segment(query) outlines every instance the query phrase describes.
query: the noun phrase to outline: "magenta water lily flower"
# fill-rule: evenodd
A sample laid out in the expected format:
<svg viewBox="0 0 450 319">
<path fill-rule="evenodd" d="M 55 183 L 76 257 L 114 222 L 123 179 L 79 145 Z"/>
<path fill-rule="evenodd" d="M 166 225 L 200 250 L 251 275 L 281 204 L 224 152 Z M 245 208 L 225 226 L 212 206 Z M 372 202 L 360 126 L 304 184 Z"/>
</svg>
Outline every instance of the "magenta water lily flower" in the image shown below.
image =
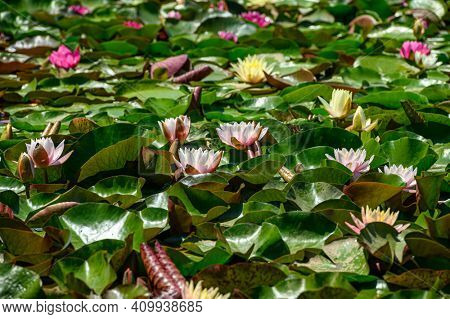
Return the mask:
<svg viewBox="0 0 450 319">
<path fill-rule="evenodd" d="M 135 21 L 129 20 L 128 21 L 124 21 L 123 24 L 125 27 L 132 28 L 138 30 L 142 28 L 143 28 L 144 25 L 141 23 Z"/>
<path fill-rule="evenodd" d="M 251 122 L 241 122 L 239 123 L 235 122 L 231 124 L 222 124 L 217 130 L 218 135 L 222 142 L 230 146 L 239 150 L 243 150 L 247 149 L 249 153 L 250 157 L 261 155 L 261 151 L 258 143 L 266 134 L 269 128 L 262 127 L 259 123 Z"/>
<path fill-rule="evenodd" d="M 374 156 L 371 156 L 369 160 L 366 161 L 366 151 L 360 149 L 356 150 L 343 148 L 341 149 L 334 149 L 334 158 L 327 153 L 326 156 L 329 160 L 333 160 L 338 162 L 345 166 L 353 172 L 354 179 L 358 177 L 362 174 L 368 172 L 370 169 L 370 164 L 373 160 Z"/>
<path fill-rule="evenodd" d="M 264 28 L 271 24 L 273 22 L 270 18 L 263 14 L 258 12 L 259 11 L 247 11 L 249 12 L 242 13 L 241 16 L 244 19 L 250 22 L 257 24 L 259 27 Z"/>
<path fill-rule="evenodd" d="M 386 174 L 391 174 L 399 176 L 406 185 L 405 187 L 405 191 L 412 193 L 416 193 L 416 182 L 415 177 L 417 174 L 417 169 L 412 166 L 408 167 L 404 167 L 401 165 L 394 165 L 390 166 L 385 166 L 383 167 L 383 171 L 379 168 L 379 172 Z"/>
<path fill-rule="evenodd" d="M 400 50 L 400 55 L 405 59 L 409 59 L 414 60 L 414 57 L 415 53 L 420 53 L 424 55 L 429 55 L 431 51 L 427 45 L 427 44 L 421 42 L 415 41 L 407 41 L 402 44 L 402 46 Z"/>
<path fill-rule="evenodd" d="M 174 10 L 167 12 L 167 18 L 178 20 L 181 20 L 182 17 L 180 12 Z"/>
<path fill-rule="evenodd" d="M 75 67 L 79 62 L 81 57 L 80 54 L 79 48 L 76 48 L 73 52 L 68 48 L 64 45 L 60 45 L 58 49 L 58 50 L 52 52 L 49 58 L 50 63 L 54 65 L 55 67 L 65 69 L 67 70 Z"/>
<path fill-rule="evenodd" d="M 223 31 L 219 31 L 218 33 L 219 37 L 225 40 L 232 41 L 236 43 L 238 42 L 238 38 L 237 35 L 232 32 Z"/>
<path fill-rule="evenodd" d="M 191 122 L 189 116 L 182 115 L 176 118 L 170 118 L 163 121 L 158 122 L 161 129 L 167 140 L 172 144 L 176 139 L 182 145 L 187 138 L 189 134 Z"/>
<path fill-rule="evenodd" d="M 367 206 L 361 208 L 361 220 L 359 219 L 351 213 L 350 214 L 353 221 L 354 225 L 347 222 L 344 223 L 358 235 L 368 224 L 375 222 L 380 222 L 388 224 L 394 227 L 397 231 L 399 233 L 408 228 L 410 224 L 404 224 L 394 225 L 398 217 L 399 212 L 390 212 L 390 207 L 385 211 L 380 209 L 380 206 L 375 209 L 371 209 Z"/>
<path fill-rule="evenodd" d="M 81 5 L 72 5 L 68 7 L 68 10 L 73 13 L 75 13 L 79 15 L 86 15 L 90 13 L 90 9 L 88 7 Z"/>
<path fill-rule="evenodd" d="M 179 162 L 174 156 L 174 161 L 177 167 L 183 172 L 187 174 L 192 175 L 210 173 L 214 172 L 216 170 L 220 163 L 223 155 L 223 151 L 214 152 L 213 150 L 203 150 L 202 148 L 196 149 L 190 149 L 187 148 L 178 150 Z"/>
<path fill-rule="evenodd" d="M 64 163 L 71 155 L 74 152 L 72 151 L 63 156 L 62 155 L 64 148 L 64 140 L 55 148 L 52 138 L 40 138 L 35 140 L 31 140 L 31 144 L 26 144 L 27 152 L 28 156 L 32 159 L 35 168 L 45 168 L 51 166 L 60 165 Z"/>
</svg>

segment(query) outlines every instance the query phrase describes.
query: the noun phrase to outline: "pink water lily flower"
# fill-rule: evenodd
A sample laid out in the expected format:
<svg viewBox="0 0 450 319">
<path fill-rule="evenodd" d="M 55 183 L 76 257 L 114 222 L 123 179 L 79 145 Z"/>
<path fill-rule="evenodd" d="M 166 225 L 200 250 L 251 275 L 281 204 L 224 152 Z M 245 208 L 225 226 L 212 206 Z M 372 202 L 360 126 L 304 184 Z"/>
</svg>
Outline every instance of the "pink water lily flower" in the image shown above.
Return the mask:
<svg viewBox="0 0 450 319">
<path fill-rule="evenodd" d="M 73 52 L 68 48 L 64 45 L 60 45 L 57 51 L 53 51 L 50 56 L 49 60 L 55 67 L 65 69 L 69 69 L 73 68 L 79 63 L 80 59 L 80 53 L 79 48 L 76 48 Z"/>
<path fill-rule="evenodd" d="M 270 18 L 265 15 L 260 13 L 257 11 L 247 11 L 249 12 L 242 13 L 241 16 L 244 19 L 250 22 L 257 24 L 259 27 L 264 28 L 271 24 L 273 22 Z"/>
<path fill-rule="evenodd" d="M 27 152 L 28 156 L 32 159 L 35 168 L 45 168 L 51 166 L 60 165 L 64 163 L 71 155 L 74 152 L 72 151 L 63 156 L 61 156 L 64 150 L 64 139 L 56 148 L 51 138 L 40 138 L 35 140 L 31 140 L 31 144 L 26 144 Z"/>
<path fill-rule="evenodd" d="M 223 155 L 223 151 L 214 152 L 213 150 L 203 150 L 202 148 L 196 149 L 190 149 L 187 148 L 178 150 L 179 162 L 174 156 L 174 161 L 177 167 L 183 172 L 187 174 L 192 175 L 210 173 L 214 172 L 216 170 L 220 163 Z"/>
<path fill-rule="evenodd" d="M 394 165 L 390 166 L 383 166 L 384 174 L 390 174 L 399 176 L 406 185 L 404 190 L 411 193 L 415 193 L 416 191 L 416 182 L 415 177 L 417 174 L 417 169 L 412 166 L 408 167 L 404 167 L 401 165 Z M 378 168 L 379 172 L 383 173 L 383 172 L 380 168 L 379 170 Z"/>
<path fill-rule="evenodd" d="M 182 115 L 176 118 L 170 118 L 163 121 L 158 122 L 161 129 L 167 140 L 172 144 L 176 139 L 182 145 L 187 138 L 189 134 L 191 122 L 189 116 Z"/>
<path fill-rule="evenodd" d="M 181 20 L 182 16 L 181 16 L 180 12 L 173 10 L 171 11 L 169 11 L 167 15 L 167 18 L 178 20 Z"/>
<path fill-rule="evenodd" d="M 266 134 L 269 128 L 262 127 L 259 123 L 251 122 L 241 122 L 239 123 L 235 122 L 229 125 L 228 123 L 220 125 L 220 127 L 216 129 L 219 137 L 222 142 L 232 147 L 240 150 L 249 149 L 255 145 L 257 154 L 252 155 L 260 155 L 260 153 L 258 141 L 262 139 Z"/>
<path fill-rule="evenodd" d="M 370 164 L 373 160 L 374 156 L 373 156 L 368 160 L 366 162 L 366 151 L 360 149 L 356 150 L 343 148 L 344 149 L 334 149 L 334 158 L 328 154 L 325 155 L 329 160 L 333 160 L 338 162 L 345 166 L 353 172 L 354 179 L 358 177 L 363 173 L 367 173 L 370 169 Z"/>
<path fill-rule="evenodd" d="M 402 46 L 400 50 L 400 55 L 405 59 L 410 59 L 414 60 L 414 54 L 417 52 L 425 55 L 429 55 L 431 51 L 427 44 L 421 42 L 415 41 L 407 41 L 402 44 Z"/>
<path fill-rule="evenodd" d="M 90 13 L 90 9 L 88 7 L 81 5 L 72 5 L 68 7 L 68 9 L 69 11 L 75 13 L 79 15 L 86 15 Z"/>
<path fill-rule="evenodd" d="M 399 212 L 391 213 L 389 207 L 386 211 L 382 210 L 378 207 L 375 209 L 371 209 L 367 206 L 361 208 L 361 216 L 362 220 L 359 219 L 351 213 L 350 214 L 353 221 L 354 225 L 347 222 L 344 223 L 358 235 L 368 224 L 375 222 L 380 222 L 385 223 L 394 227 L 397 231 L 399 233 L 409 227 L 409 224 L 404 224 L 394 225 L 398 217 Z"/>
<path fill-rule="evenodd" d="M 238 38 L 237 35 L 232 32 L 223 31 L 219 31 L 218 33 L 219 37 L 225 40 L 232 41 L 236 43 L 238 42 Z"/>
<path fill-rule="evenodd" d="M 221 0 L 221 1 L 218 2 L 216 6 L 214 3 L 212 3 L 210 4 L 209 8 L 213 10 L 216 9 L 219 11 L 228 11 L 228 7 L 226 3 L 226 2 Z"/>
<path fill-rule="evenodd" d="M 141 23 L 135 21 L 129 20 L 128 21 L 124 21 L 123 24 L 125 27 L 132 28 L 138 30 L 142 28 L 143 28 L 144 25 Z"/>
</svg>

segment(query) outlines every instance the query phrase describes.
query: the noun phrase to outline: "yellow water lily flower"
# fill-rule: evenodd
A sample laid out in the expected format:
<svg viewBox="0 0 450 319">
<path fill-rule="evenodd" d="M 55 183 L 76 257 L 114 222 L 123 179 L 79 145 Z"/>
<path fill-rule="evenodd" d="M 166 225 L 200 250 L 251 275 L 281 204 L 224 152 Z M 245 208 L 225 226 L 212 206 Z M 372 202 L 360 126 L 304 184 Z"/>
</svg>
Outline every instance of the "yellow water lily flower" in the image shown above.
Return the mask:
<svg viewBox="0 0 450 319">
<path fill-rule="evenodd" d="M 361 220 L 359 219 L 351 213 L 350 214 L 353 221 L 354 225 L 347 222 L 344 223 L 358 235 L 368 224 L 375 222 L 380 222 L 388 224 L 394 227 L 399 233 L 408 228 L 410 224 L 402 224 L 394 225 L 398 217 L 399 212 L 391 212 L 389 207 L 386 211 L 378 207 L 376 209 L 372 209 L 368 206 L 361 208 Z"/>
<path fill-rule="evenodd" d="M 349 91 L 341 89 L 334 89 L 332 93 L 332 97 L 329 103 L 319 96 L 319 98 L 327 112 L 329 113 L 332 118 L 338 119 L 342 119 L 346 117 L 349 113 L 351 109 L 352 101 L 352 93 Z"/>
<path fill-rule="evenodd" d="M 247 5 L 250 7 L 263 7 L 267 5 L 268 4 L 275 4 L 276 2 L 276 0 L 247 0 Z"/>
<path fill-rule="evenodd" d="M 260 83 L 265 81 L 266 79 L 264 72 L 271 73 L 273 69 L 273 67 L 267 64 L 263 58 L 258 57 L 254 55 L 255 56 L 247 56 L 244 60 L 238 59 L 238 63 L 232 65 L 232 69 L 236 74 L 241 81 L 246 83 L 255 84 Z"/>
<path fill-rule="evenodd" d="M 202 281 L 199 281 L 195 286 L 193 281 L 190 281 L 190 282 L 186 284 L 183 291 L 182 290 L 182 295 L 183 299 L 229 299 L 230 295 L 229 293 L 224 295 L 219 293 L 219 289 L 217 288 L 211 288 L 207 289 L 202 287 Z"/>
<path fill-rule="evenodd" d="M 373 123 L 371 119 L 366 119 L 366 117 L 363 108 L 359 105 L 354 115 L 352 125 L 347 128 L 349 130 L 361 132 L 362 131 L 370 132 L 372 130 L 377 126 L 378 122 L 378 120 L 374 121 Z"/>
</svg>

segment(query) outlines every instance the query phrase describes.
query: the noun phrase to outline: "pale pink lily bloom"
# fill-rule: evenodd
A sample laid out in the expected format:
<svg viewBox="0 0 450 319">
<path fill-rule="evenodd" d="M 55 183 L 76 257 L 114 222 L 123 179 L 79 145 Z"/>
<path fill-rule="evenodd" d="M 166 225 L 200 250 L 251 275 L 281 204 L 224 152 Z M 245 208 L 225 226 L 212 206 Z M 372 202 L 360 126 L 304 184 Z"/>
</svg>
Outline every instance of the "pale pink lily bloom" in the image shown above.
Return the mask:
<svg viewBox="0 0 450 319">
<path fill-rule="evenodd" d="M 53 51 L 51 54 L 49 58 L 50 63 L 52 63 L 55 67 L 59 68 L 68 69 L 74 68 L 79 62 L 81 57 L 80 54 L 79 48 L 76 48 L 73 52 L 68 48 L 64 45 L 60 45 L 57 51 Z"/>
<path fill-rule="evenodd" d="M 353 172 L 354 179 L 358 177 L 363 173 L 367 173 L 370 169 L 370 164 L 373 160 L 374 156 L 373 156 L 368 160 L 366 162 L 366 151 L 360 149 L 356 150 L 343 148 L 344 149 L 334 149 L 334 158 L 328 154 L 325 155 L 329 160 L 333 160 L 338 162 L 346 167 Z"/>
<path fill-rule="evenodd" d="M 68 9 L 69 11 L 83 16 L 88 14 L 90 13 L 90 9 L 88 7 L 81 5 L 72 5 L 68 7 Z"/>
<path fill-rule="evenodd" d="M 219 37 L 225 40 L 232 41 L 236 43 L 238 42 L 238 38 L 237 35 L 232 32 L 223 31 L 219 31 L 218 33 Z"/>
<path fill-rule="evenodd" d="M 190 149 L 187 148 L 178 150 L 179 162 L 174 156 L 174 161 L 177 167 L 183 172 L 187 174 L 192 175 L 210 173 L 214 172 L 216 170 L 220 163 L 223 155 L 223 151 L 214 152 L 213 150 L 203 150 L 202 148 L 196 149 Z"/>
<path fill-rule="evenodd" d="M 249 12 L 242 13 L 241 16 L 244 20 L 257 24 L 259 27 L 264 28 L 271 24 L 273 22 L 270 18 L 263 14 L 257 11 L 247 11 Z"/>
<path fill-rule="evenodd" d="M 123 24 L 125 27 L 132 28 L 138 30 L 142 28 L 143 28 L 144 25 L 141 23 L 135 21 L 129 20 L 128 21 L 124 21 Z"/>
<path fill-rule="evenodd" d="M 178 20 L 181 20 L 182 16 L 181 16 L 180 12 L 174 10 L 167 12 L 167 18 Z"/>
<path fill-rule="evenodd" d="M 397 165 L 387 166 L 387 165 L 383 167 L 383 172 L 380 168 L 379 170 L 378 168 L 379 172 L 386 174 L 390 174 L 399 176 L 406 185 L 405 187 L 405 191 L 412 193 L 416 193 L 416 182 L 415 177 L 417 174 L 417 169 L 412 166 L 408 167 L 404 167 L 401 165 L 395 166 Z"/>
<path fill-rule="evenodd" d="M 427 44 L 421 42 L 415 41 L 407 41 L 402 44 L 402 46 L 400 50 L 400 55 L 405 59 L 412 59 L 413 61 L 415 53 L 420 53 L 424 55 L 429 55 L 431 51 L 427 45 Z"/>
<path fill-rule="evenodd" d="M 380 222 L 388 224 L 394 227 L 397 231 L 399 233 L 403 231 L 408 228 L 410 224 L 404 224 L 394 225 L 398 217 L 399 212 L 391 212 L 389 207 L 386 211 L 382 210 L 378 207 L 375 209 L 371 209 L 367 206 L 361 208 L 361 220 L 359 219 L 351 213 L 350 214 L 353 221 L 354 225 L 347 222 L 344 223 L 358 235 L 368 224 L 375 222 Z"/>
<path fill-rule="evenodd" d="M 220 125 L 220 127 L 216 129 L 219 137 L 223 143 L 235 148 L 242 150 L 250 147 L 260 140 L 267 134 L 268 128 L 262 127 L 259 123 L 251 122 L 241 122 L 239 123 L 235 122 L 231 124 L 228 123 Z"/>
<path fill-rule="evenodd" d="M 184 115 L 180 116 L 175 118 L 170 118 L 163 121 L 158 122 L 161 130 L 169 142 L 172 143 L 177 139 L 182 145 L 189 135 L 191 122 L 189 117 Z"/>
<path fill-rule="evenodd" d="M 55 148 L 52 138 L 40 138 L 35 140 L 31 140 L 31 144 L 26 144 L 27 152 L 28 156 L 32 159 L 35 168 L 45 168 L 51 166 L 60 165 L 64 163 L 71 155 L 74 152 L 72 151 L 63 156 L 61 156 L 64 150 L 64 140 Z"/>
</svg>

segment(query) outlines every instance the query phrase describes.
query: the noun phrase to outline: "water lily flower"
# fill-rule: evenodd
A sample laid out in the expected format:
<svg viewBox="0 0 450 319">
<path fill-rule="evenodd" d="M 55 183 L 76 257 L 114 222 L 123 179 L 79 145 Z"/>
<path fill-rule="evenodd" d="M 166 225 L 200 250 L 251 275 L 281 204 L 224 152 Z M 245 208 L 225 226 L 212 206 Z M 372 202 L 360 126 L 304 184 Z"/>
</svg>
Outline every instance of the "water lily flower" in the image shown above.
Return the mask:
<svg viewBox="0 0 450 319">
<path fill-rule="evenodd" d="M 189 116 L 182 115 L 176 118 L 170 118 L 163 121 L 158 122 L 161 129 L 167 140 L 172 144 L 176 139 L 181 144 L 183 144 L 189 135 L 191 122 Z"/>
<path fill-rule="evenodd" d="M 79 48 L 76 48 L 73 52 L 68 48 L 64 45 L 60 45 L 57 51 L 53 51 L 50 56 L 49 60 L 55 67 L 65 69 L 69 69 L 73 68 L 79 63 L 80 59 L 80 53 Z"/>
<path fill-rule="evenodd" d="M 408 167 L 403 167 L 403 165 L 395 165 L 389 166 L 385 165 L 383 168 L 383 172 L 380 168 L 379 172 L 386 174 L 391 174 L 399 176 L 406 185 L 405 187 L 405 191 L 412 193 L 416 193 L 416 182 L 415 177 L 417 174 L 417 169 L 412 166 Z"/>
<path fill-rule="evenodd" d="M 430 69 L 435 68 L 441 65 L 442 63 L 443 62 L 438 62 L 438 58 L 436 54 L 432 53 L 428 54 L 430 55 L 423 54 L 419 52 L 415 52 L 414 57 L 416 64 L 420 67 L 424 69 Z"/>
<path fill-rule="evenodd" d="M 367 206 L 361 208 L 361 220 L 356 217 L 351 213 L 350 214 L 353 221 L 355 225 L 345 222 L 346 225 L 358 234 L 369 224 L 375 222 L 380 222 L 388 224 L 394 227 L 397 231 L 399 233 L 408 228 L 410 224 L 401 224 L 394 226 L 395 223 L 398 217 L 399 212 L 390 212 L 390 207 L 385 211 L 380 209 L 380 206 L 375 209 L 371 209 Z"/>
<path fill-rule="evenodd" d="M 240 80 L 247 83 L 254 84 L 260 83 L 266 80 L 266 77 L 264 73 L 271 73 L 273 69 L 273 66 L 267 64 L 263 58 L 258 57 L 254 55 L 255 56 L 247 56 L 244 60 L 238 59 L 238 63 L 232 65 L 232 69 L 236 74 Z"/>
<path fill-rule="evenodd" d="M 366 151 L 360 149 L 356 150 L 343 148 L 341 149 L 334 149 L 334 158 L 327 153 L 326 156 L 329 160 L 333 160 L 339 162 L 353 172 L 354 178 L 358 177 L 363 173 L 367 173 L 370 169 L 370 164 L 373 160 L 374 156 L 372 155 L 369 160 L 366 161 Z"/>
<path fill-rule="evenodd" d="M 216 129 L 219 137 L 223 143 L 240 150 L 246 149 L 252 146 L 266 135 L 268 128 L 263 127 L 259 123 L 251 122 L 241 122 L 239 123 L 235 122 L 231 124 L 228 123 L 220 125 L 220 127 Z"/>
<path fill-rule="evenodd" d="M 353 117 L 353 120 L 352 125 L 347 128 L 349 130 L 361 132 L 362 131 L 370 132 L 372 130 L 377 126 L 378 122 L 378 120 L 372 122 L 371 119 L 366 119 L 364 111 L 362 107 L 360 106 L 359 105 Z"/>
<path fill-rule="evenodd" d="M 220 163 L 223 155 L 223 151 L 214 152 L 213 150 L 203 150 L 202 148 L 196 149 L 190 149 L 187 148 L 178 150 L 179 162 L 174 156 L 174 161 L 177 167 L 183 172 L 187 174 L 192 175 L 210 173 L 214 172 L 216 170 Z"/>
<path fill-rule="evenodd" d="M 28 156 L 32 159 L 35 168 L 45 168 L 51 166 L 60 165 L 64 163 L 70 157 L 73 152 L 72 151 L 61 157 L 64 150 L 64 139 L 56 148 L 51 138 L 40 138 L 35 140 L 31 140 L 31 144 L 26 144 L 27 152 Z"/>
<path fill-rule="evenodd" d="M 167 12 L 167 18 L 171 19 L 180 20 L 181 20 L 182 16 L 181 16 L 180 12 L 174 10 Z"/>
<path fill-rule="evenodd" d="M 332 92 L 332 97 L 329 103 L 319 96 L 319 100 L 323 103 L 325 109 L 329 114 L 333 118 L 338 119 L 342 119 L 346 117 L 349 113 L 351 109 L 352 101 L 352 93 L 349 91 L 341 89 L 334 89 Z"/>
<path fill-rule="evenodd" d="M 237 35 L 232 32 L 223 31 L 219 31 L 218 33 L 219 37 L 225 40 L 232 41 L 236 43 L 238 42 L 238 38 Z"/>
<path fill-rule="evenodd" d="M 90 13 L 90 9 L 88 7 L 81 5 L 72 5 L 68 7 L 68 9 L 69 11 L 83 16 L 88 14 Z"/>
<path fill-rule="evenodd" d="M 257 24 L 259 27 L 264 28 L 271 24 L 273 22 L 270 18 L 263 14 L 258 12 L 259 11 L 247 11 L 249 12 L 242 13 L 241 16 L 244 20 Z"/>
<path fill-rule="evenodd" d="M 218 2 L 217 5 L 217 10 L 220 11 L 228 11 L 228 7 L 225 1 L 222 0 Z"/>
<path fill-rule="evenodd" d="M 418 52 L 424 55 L 429 55 L 431 51 L 427 45 L 427 44 L 421 42 L 415 41 L 407 41 L 402 44 L 402 46 L 400 50 L 400 55 L 405 59 L 409 59 L 414 60 L 414 56 L 416 52 Z"/>
<path fill-rule="evenodd" d="M 144 25 L 141 23 L 135 21 L 129 20 L 128 21 L 124 21 L 123 24 L 125 27 L 132 28 L 138 30 L 142 28 L 143 28 Z"/>
<path fill-rule="evenodd" d="M 277 0 L 247 0 L 247 5 L 251 7 L 263 7 L 269 4 L 275 4 Z"/>
<path fill-rule="evenodd" d="M 182 298 L 185 299 L 228 299 L 230 296 L 229 292 L 228 294 L 223 295 L 219 293 L 219 288 L 211 288 L 207 289 L 202 287 L 202 281 L 199 281 L 196 286 L 193 281 L 190 281 L 190 282 L 186 284 L 183 291 L 182 292 Z"/>
</svg>

